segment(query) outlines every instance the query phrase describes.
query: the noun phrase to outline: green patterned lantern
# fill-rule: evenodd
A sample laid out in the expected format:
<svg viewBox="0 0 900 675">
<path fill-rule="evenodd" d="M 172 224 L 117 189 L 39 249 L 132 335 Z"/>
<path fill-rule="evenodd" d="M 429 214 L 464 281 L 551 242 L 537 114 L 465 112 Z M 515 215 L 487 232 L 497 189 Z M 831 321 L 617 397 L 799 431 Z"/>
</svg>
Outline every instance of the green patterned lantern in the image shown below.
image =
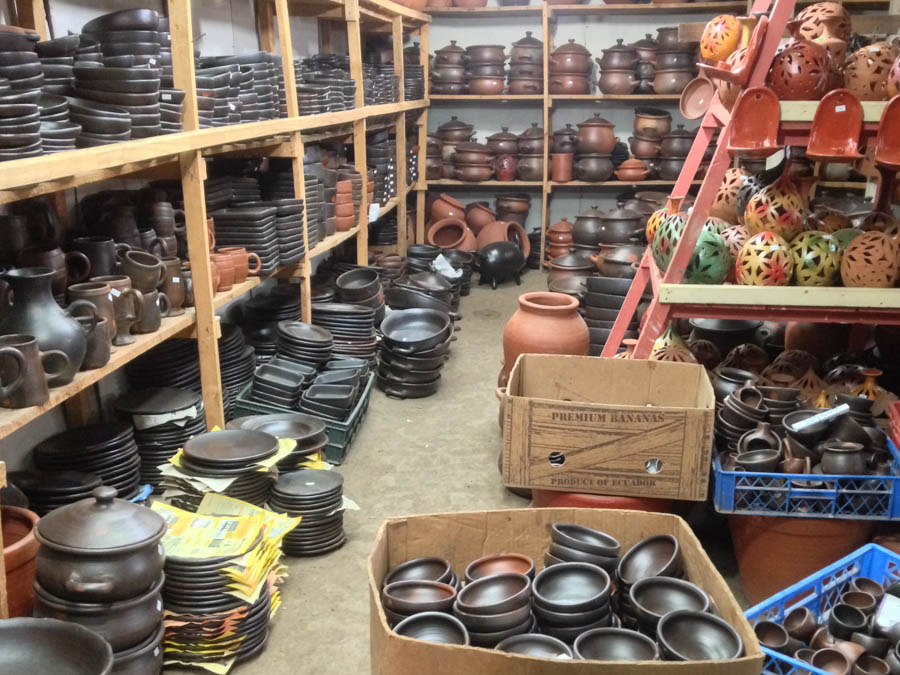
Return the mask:
<svg viewBox="0 0 900 675">
<path fill-rule="evenodd" d="M 693 284 L 719 284 L 724 281 L 733 265 L 733 260 L 723 236 L 704 229 L 699 237 L 694 251 L 685 273 L 685 282 Z"/>
<path fill-rule="evenodd" d="M 841 251 L 845 250 L 850 243 L 857 237 L 864 233 L 862 230 L 851 227 L 840 229 L 833 233 L 833 236 L 841 250 Z"/>
<path fill-rule="evenodd" d="M 723 219 L 711 216 L 707 218 L 702 229 L 705 231 L 711 232 L 720 236 L 725 230 L 731 226 L 731 223 Z"/>
<path fill-rule="evenodd" d="M 659 226 L 653 238 L 651 249 L 652 256 L 661 273 L 665 273 L 685 226 L 687 214 L 683 212 L 678 212 L 665 218 Z"/>
<path fill-rule="evenodd" d="M 834 236 L 813 230 L 804 232 L 797 236 L 790 244 L 794 267 L 794 275 L 798 286 L 833 286 L 837 278 L 840 268 L 842 252 L 840 246 Z"/>
</svg>

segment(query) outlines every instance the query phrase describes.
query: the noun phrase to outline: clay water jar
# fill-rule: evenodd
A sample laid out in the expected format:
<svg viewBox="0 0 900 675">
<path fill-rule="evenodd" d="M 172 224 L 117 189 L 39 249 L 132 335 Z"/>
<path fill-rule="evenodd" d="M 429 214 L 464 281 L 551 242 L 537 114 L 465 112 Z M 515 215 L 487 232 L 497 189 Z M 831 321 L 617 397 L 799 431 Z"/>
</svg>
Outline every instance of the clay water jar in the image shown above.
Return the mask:
<svg viewBox="0 0 900 675">
<path fill-rule="evenodd" d="M 457 218 L 447 218 L 434 223 L 428 231 L 427 240 L 429 244 L 436 245 L 443 249 L 456 249 L 468 252 L 476 251 L 476 237 L 468 227 L 465 220 Z"/>
<path fill-rule="evenodd" d="M 578 312 L 579 303 L 577 299 L 561 293 L 541 292 L 525 293 L 519 297 L 519 307 L 507 323 L 503 335 L 504 364 L 503 375 L 504 382 L 519 355 L 525 353 L 588 355 L 590 346 L 588 326 Z"/>
<path fill-rule="evenodd" d="M 28 617 L 32 616 L 35 560 L 39 545 L 33 533 L 39 519 L 37 514 L 24 508 L 3 505 L 0 509 L 2 521 L 3 552 L 5 571 L 9 617 Z"/>
<path fill-rule="evenodd" d="M 463 203 L 447 194 L 441 194 L 437 200 L 432 204 L 430 212 L 432 222 L 452 217 L 459 218 L 465 218 L 466 208 Z"/>
<path fill-rule="evenodd" d="M 560 153 L 554 152 L 551 156 L 551 180 L 555 182 L 568 182 L 572 180 L 573 170 L 573 164 L 574 155 L 571 153 Z"/>
</svg>

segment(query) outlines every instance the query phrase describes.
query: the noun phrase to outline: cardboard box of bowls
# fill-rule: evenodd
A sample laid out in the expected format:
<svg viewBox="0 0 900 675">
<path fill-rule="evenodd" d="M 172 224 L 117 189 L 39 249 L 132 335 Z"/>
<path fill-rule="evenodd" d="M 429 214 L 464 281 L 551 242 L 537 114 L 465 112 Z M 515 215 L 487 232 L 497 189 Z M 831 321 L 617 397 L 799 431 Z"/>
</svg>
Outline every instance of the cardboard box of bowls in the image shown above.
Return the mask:
<svg viewBox="0 0 900 675">
<path fill-rule="evenodd" d="M 370 601 L 371 673 L 375 675 L 511 675 L 595 675 L 600 672 L 615 675 L 634 675 L 650 672 L 660 675 L 760 675 L 764 657 L 752 629 L 731 592 L 685 521 L 674 515 L 621 510 L 600 510 L 551 508 L 452 513 L 391 518 L 382 525 L 367 563 Z M 399 565 L 418 558 L 435 557 L 449 561 L 453 580 L 463 579 L 468 564 L 489 554 L 513 553 L 528 557 L 539 571 L 528 591 L 533 593 L 532 602 L 537 604 L 546 553 L 551 544 L 551 526 L 562 523 L 596 529 L 618 540 L 623 554 L 641 540 L 657 535 L 671 535 L 678 543 L 677 555 L 683 578 L 701 587 L 709 597 L 710 611 L 731 626 L 712 634 L 695 627 L 680 632 L 696 642 L 696 635 L 704 635 L 718 650 L 736 634 L 743 644 L 743 657 L 724 660 L 606 662 L 541 658 L 477 647 L 435 643 L 403 636 L 393 631 L 381 599 L 385 577 Z M 580 564 L 602 576 L 606 573 L 598 566 Z"/>
<path fill-rule="evenodd" d="M 522 354 L 513 366 L 505 394 L 501 396 L 504 444 L 502 471 L 505 486 L 598 494 L 702 501 L 707 497 L 713 442 L 715 398 L 705 367 L 695 364 L 557 355 Z"/>
</svg>

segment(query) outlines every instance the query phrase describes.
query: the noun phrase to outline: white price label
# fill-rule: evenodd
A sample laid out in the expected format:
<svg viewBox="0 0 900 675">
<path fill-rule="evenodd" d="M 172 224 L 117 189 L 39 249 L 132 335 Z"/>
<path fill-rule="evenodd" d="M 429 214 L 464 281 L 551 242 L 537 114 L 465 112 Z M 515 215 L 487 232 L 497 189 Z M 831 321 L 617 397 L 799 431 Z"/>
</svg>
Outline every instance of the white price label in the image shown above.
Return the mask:
<svg viewBox="0 0 900 675">
<path fill-rule="evenodd" d="M 174 284 L 180 283 L 180 277 L 173 277 L 172 279 L 172 283 L 176 283 Z"/>
<path fill-rule="evenodd" d="M 162 93 L 160 96 L 161 100 L 167 102 L 172 100 L 172 98 L 171 94 L 167 93 Z"/>
<path fill-rule="evenodd" d="M 121 295 L 121 291 L 115 288 L 111 289 L 111 295 L 114 297 L 118 297 Z"/>
<path fill-rule="evenodd" d="M 371 204 L 369 207 L 369 213 L 368 215 L 370 224 L 378 219 L 380 211 L 380 204 Z"/>
</svg>

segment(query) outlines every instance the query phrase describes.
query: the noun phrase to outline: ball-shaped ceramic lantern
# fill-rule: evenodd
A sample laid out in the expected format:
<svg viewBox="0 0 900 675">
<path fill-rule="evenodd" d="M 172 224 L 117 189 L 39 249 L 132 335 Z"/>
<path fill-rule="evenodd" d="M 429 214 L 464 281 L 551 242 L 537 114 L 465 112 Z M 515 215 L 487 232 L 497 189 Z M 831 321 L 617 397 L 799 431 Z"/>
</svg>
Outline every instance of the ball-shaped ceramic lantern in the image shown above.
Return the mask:
<svg viewBox="0 0 900 675">
<path fill-rule="evenodd" d="M 806 231 L 797 236 L 791 243 L 791 252 L 794 268 L 794 277 L 798 286 L 833 286 L 837 279 L 840 268 L 841 250 L 837 242 L 832 235 L 816 231 Z"/>
<path fill-rule="evenodd" d="M 723 219 L 711 216 L 705 221 L 703 227 L 704 231 L 711 232 L 720 236 L 724 230 L 731 226 L 731 223 Z"/>
<path fill-rule="evenodd" d="M 849 246 L 851 242 L 864 233 L 863 231 L 857 228 L 852 227 L 849 227 L 838 230 L 832 234 L 842 252 Z"/>
<path fill-rule="evenodd" d="M 789 181 L 779 180 L 754 194 L 747 204 L 744 215 L 744 221 L 752 236 L 764 232 L 774 232 L 789 242 L 802 231 L 806 216 L 806 205 L 800 194 Z"/>
<path fill-rule="evenodd" d="M 733 259 L 723 238 L 717 233 L 704 229 L 700 234 L 693 254 L 685 272 L 685 282 L 695 284 L 721 284 L 726 278 L 730 268 L 733 264 Z"/>
<path fill-rule="evenodd" d="M 708 213 L 710 217 L 720 218 L 733 224 L 738 222 L 736 210 L 738 192 L 744 181 L 750 174 L 742 168 L 728 168 Z"/>
<path fill-rule="evenodd" d="M 731 110 L 741 91 L 741 88 L 726 80 L 722 79 L 718 81 L 717 88 L 720 100 L 727 109 Z M 743 64 L 747 51 L 747 47 L 741 47 L 733 52 L 726 60 L 733 70 Z"/>
<path fill-rule="evenodd" d="M 853 53 L 847 60 L 844 66 L 844 87 L 850 90 L 861 100 L 887 100 L 889 96 L 889 85 L 891 73 L 897 55 L 892 46 L 886 42 L 876 42 Z"/>
<path fill-rule="evenodd" d="M 662 221 L 655 234 L 651 248 L 652 255 L 657 266 L 661 272 L 665 272 L 668 266 L 683 231 L 688 215 L 682 211 L 668 216 Z"/>
<path fill-rule="evenodd" d="M 900 55 L 895 60 L 892 66 L 889 74 L 887 87 L 889 97 L 893 98 L 895 96 L 900 92 Z"/>
<path fill-rule="evenodd" d="M 851 17 L 842 4 L 835 2 L 820 2 L 808 6 L 798 13 L 795 18 L 795 22 L 799 25 L 799 34 L 808 40 L 815 40 L 829 34 L 845 42 L 850 40 L 852 33 Z"/>
<path fill-rule="evenodd" d="M 722 232 L 722 236 L 727 246 L 732 257 L 736 259 L 744 245 L 749 239 L 751 235 L 746 225 L 740 224 L 731 226 Z"/>
<path fill-rule="evenodd" d="M 768 81 L 772 89 L 780 100 L 820 100 L 827 92 L 831 84 L 832 72 L 831 61 L 825 48 L 815 43 L 804 40 L 794 40 L 787 45 L 774 58 L 768 76 Z"/>
<path fill-rule="evenodd" d="M 653 212 L 649 217 L 646 224 L 645 233 L 647 241 L 652 244 L 655 235 L 659 227 L 662 223 L 671 213 L 666 206 Z"/>
<path fill-rule="evenodd" d="M 853 240 L 845 249 L 841 263 L 841 275 L 844 285 L 850 287 L 889 288 L 896 284 L 898 277 L 898 262 L 900 262 L 900 246 L 889 234 L 873 231 L 864 233 Z"/>
<path fill-rule="evenodd" d="M 788 243 L 780 236 L 773 232 L 762 232 L 751 237 L 742 248 L 735 265 L 736 283 L 744 285 L 769 286 L 780 286 L 789 284 L 793 274 L 793 263 Z"/>
<path fill-rule="evenodd" d="M 716 17 L 709 21 L 704 30 L 700 42 L 701 56 L 711 61 L 724 61 L 737 49 L 742 31 L 740 23 L 735 16 L 723 14 Z"/>
</svg>

